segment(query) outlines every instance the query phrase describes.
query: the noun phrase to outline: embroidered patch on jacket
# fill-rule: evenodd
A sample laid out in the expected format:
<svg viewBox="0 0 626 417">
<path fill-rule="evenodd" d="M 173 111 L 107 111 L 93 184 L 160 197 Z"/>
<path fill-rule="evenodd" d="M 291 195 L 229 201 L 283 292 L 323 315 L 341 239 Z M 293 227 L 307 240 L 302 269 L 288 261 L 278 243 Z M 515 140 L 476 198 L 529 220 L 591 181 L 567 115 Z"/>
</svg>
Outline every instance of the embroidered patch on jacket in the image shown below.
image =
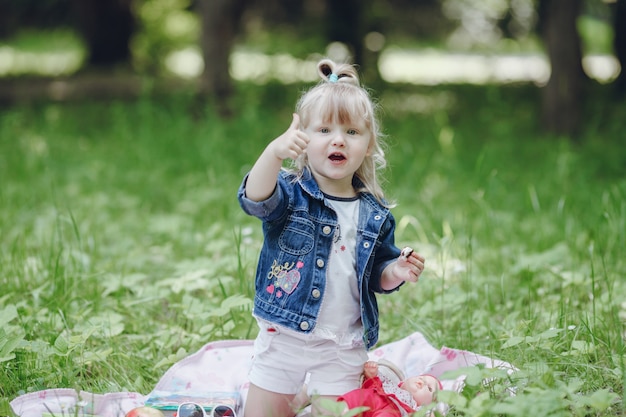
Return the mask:
<svg viewBox="0 0 626 417">
<path fill-rule="evenodd" d="M 271 294 L 275 294 L 277 298 L 281 298 L 283 295 L 283 291 L 289 295 L 296 289 L 301 278 L 299 270 L 305 265 L 301 260 L 296 263 L 290 263 L 286 262 L 280 266 L 276 260 L 274 260 L 272 266 L 268 275 L 268 279 L 272 280 L 272 283 L 266 287 L 266 291 Z"/>
</svg>

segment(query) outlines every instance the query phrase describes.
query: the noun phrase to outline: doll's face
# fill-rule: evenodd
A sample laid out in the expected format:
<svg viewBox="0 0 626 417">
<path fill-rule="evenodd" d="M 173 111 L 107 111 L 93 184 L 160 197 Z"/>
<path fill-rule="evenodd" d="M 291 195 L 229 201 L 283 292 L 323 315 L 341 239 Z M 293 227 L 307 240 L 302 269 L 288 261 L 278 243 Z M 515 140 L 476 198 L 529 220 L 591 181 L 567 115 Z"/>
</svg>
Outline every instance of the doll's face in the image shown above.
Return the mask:
<svg viewBox="0 0 626 417">
<path fill-rule="evenodd" d="M 418 406 L 427 405 L 433 402 L 436 393 L 439 387 L 439 383 L 436 378 L 428 375 L 417 376 L 408 378 L 403 381 L 401 388 L 409 392 L 412 396 Z"/>
</svg>

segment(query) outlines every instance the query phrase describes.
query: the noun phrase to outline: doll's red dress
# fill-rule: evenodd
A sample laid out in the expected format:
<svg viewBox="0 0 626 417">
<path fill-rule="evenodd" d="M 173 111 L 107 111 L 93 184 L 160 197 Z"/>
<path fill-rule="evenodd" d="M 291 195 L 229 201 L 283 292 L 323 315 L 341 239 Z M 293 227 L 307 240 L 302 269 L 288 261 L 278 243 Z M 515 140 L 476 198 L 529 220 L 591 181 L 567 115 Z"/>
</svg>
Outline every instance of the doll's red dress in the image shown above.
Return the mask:
<svg viewBox="0 0 626 417">
<path fill-rule="evenodd" d="M 365 417 L 400 417 L 416 411 L 403 402 L 393 393 L 385 392 L 381 379 L 377 375 L 376 377 L 365 379 L 361 387 L 351 391 L 338 398 L 338 401 L 343 401 L 347 403 L 349 409 L 361 406 L 369 407 L 369 410 L 363 412 L 360 416 Z"/>
</svg>

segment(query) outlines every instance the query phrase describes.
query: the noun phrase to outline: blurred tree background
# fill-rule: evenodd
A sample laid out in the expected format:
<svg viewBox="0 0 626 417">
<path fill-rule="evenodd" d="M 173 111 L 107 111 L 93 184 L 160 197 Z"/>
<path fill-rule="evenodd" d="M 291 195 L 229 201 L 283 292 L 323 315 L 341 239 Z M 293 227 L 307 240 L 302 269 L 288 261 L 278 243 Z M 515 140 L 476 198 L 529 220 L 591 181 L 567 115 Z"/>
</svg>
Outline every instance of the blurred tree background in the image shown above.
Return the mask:
<svg viewBox="0 0 626 417">
<path fill-rule="evenodd" d="M 184 81 L 193 86 L 199 100 L 216 102 L 225 117 L 232 113 L 229 104 L 235 79 L 244 70 L 261 81 L 278 77 L 284 82 L 298 81 L 298 68 L 290 69 L 294 79 L 274 72 L 275 66 L 259 65 L 259 57 L 274 57 L 282 68 L 325 55 L 358 63 L 369 86 L 389 82 L 381 72 L 382 60 L 390 51 L 417 50 L 495 55 L 499 54 L 536 55 L 545 58 L 551 68 L 546 79 L 535 82 L 540 91 L 543 127 L 550 132 L 574 137 L 582 127 L 584 108 L 590 86 L 596 83 L 610 84 L 614 93 L 609 99 L 622 100 L 626 94 L 626 75 L 620 69 L 626 65 L 626 0 L 347 0 L 339 2 L 330 0 L 0 0 L 0 71 L 3 101 L 13 102 L 51 89 L 50 84 L 34 84 L 31 78 L 72 80 L 92 74 L 121 81 L 119 89 L 109 87 L 74 89 L 86 94 L 133 94 L 141 90 L 147 79 Z M 66 91 L 56 83 L 56 98 L 68 96 Z M 17 86 L 28 76 L 28 95 Z M 592 72 L 594 66 L 603 77 L 600 81 Z"/>
</svg>

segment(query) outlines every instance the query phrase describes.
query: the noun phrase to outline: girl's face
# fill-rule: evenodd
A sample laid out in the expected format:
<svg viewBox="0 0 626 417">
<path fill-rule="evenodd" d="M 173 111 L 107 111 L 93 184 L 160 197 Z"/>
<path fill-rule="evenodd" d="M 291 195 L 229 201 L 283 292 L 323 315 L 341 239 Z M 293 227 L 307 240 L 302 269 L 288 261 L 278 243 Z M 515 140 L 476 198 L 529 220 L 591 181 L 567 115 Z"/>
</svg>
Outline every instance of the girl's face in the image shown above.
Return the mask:
<svg viewBox="0 0 626 417">
<path fill-rule="evenodd" d="M 370 153 L 373 141 L 371 133 L 362 120 L 346 122 L 332 121 L 324 121 L 321 116 L 313 116 L 304 130 L 310 140 L 306 151 L 310 168 L 321 190 L 326 193 L 338 197 L 354 197 L 355 193 L 352 183 L 353 176 L 364 160 Z"/>
</svg>

